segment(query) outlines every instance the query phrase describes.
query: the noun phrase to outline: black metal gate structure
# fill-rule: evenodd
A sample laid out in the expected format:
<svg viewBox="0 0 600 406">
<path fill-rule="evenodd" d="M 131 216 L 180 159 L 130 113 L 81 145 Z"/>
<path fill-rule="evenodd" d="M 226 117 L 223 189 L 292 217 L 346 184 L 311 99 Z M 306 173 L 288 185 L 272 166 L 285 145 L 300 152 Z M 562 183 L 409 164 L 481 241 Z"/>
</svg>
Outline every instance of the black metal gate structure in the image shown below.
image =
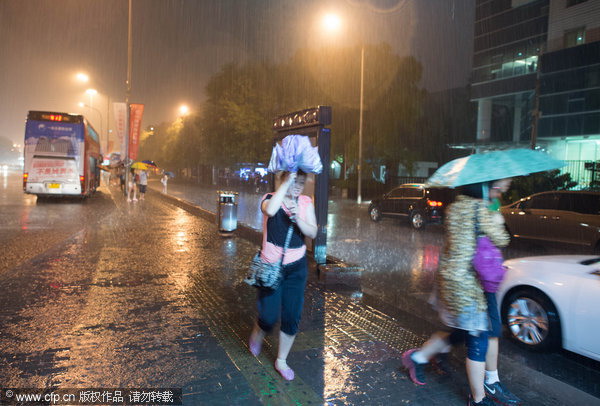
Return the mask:
<svg viewBox="0 0 600 406">
<path fill-rule="evenodd" d="M 330 129 L 325 127 L 332 123 L 332 110 L 330 106 L 319 106 L 278 116 L 273 120 L 272 127 L 275 133 L 274 143 L 280 142 L 285 136 L 295 134 L 304 135 L 309 137 L 313 146 L 317 146 L 323 166 L 322 174 L 315 175 L 309 174 L 309 178 L 314 176 L 314 183 L 308 181 L 305 187 L 305 193 L 313 198 L 314 202 L 318 229 L 317 236 L 309 247 L 318 266 L 326 264 L 327 248 L 327 226 L 328 204 L 330 152 Z M 279 186 L 276 180 L 275 189 Z"/>
</svg>

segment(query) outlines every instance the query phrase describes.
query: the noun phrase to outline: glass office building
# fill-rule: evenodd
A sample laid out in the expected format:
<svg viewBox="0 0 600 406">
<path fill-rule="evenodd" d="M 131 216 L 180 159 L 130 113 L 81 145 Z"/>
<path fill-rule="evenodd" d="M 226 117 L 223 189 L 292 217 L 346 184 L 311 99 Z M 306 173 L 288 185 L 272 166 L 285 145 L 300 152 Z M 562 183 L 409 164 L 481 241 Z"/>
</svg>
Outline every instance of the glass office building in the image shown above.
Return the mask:
<svg viewBox="0 0 600 406">
<path fill-rule="evenodd" d="M 569 161 L 568 170 L 583 188 L 590 182 L 589 163 L 600 160 L 600 0 L 476 0 L 475 42 L 471 86 L 471 99 L 478 104 L 477 144 L 487 149 L 533 145 L 543 148 L 556 157 Z M 538 113 L 534 114 L 538 103 Z"/>
</svg>

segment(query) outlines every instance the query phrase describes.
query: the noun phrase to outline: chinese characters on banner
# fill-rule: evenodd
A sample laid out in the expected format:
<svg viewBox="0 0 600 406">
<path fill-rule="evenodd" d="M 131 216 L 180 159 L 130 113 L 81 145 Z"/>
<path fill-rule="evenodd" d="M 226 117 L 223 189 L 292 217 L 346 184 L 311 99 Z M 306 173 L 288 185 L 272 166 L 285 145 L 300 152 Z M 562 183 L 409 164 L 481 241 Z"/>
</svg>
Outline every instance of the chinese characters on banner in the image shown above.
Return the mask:
<svg viewBox="0 0 600 406">
<path fill-rule="evenodd" d="M 137 159 L 141 126 L 142 117 L 144 108 L 144 104 L 130 104 L 129 148 L 129 158 L 133 160 Z"/>
<path fill-rule="evenodd" d="M 117 143 L 116 147 L 120 149 L 121 155 L 124 156 L 125 148 L 125 134 L 127 122 L 127 112 L 126 103 L 113 103 L 115 125 L 117 137 Z"/>
</svg>

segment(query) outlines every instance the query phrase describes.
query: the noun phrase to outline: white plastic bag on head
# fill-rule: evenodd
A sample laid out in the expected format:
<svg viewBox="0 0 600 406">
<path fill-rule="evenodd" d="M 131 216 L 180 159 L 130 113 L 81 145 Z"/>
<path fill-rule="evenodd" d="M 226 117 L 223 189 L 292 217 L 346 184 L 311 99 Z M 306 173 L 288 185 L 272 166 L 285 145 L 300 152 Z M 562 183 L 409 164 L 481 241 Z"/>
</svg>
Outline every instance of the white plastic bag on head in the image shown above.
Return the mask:
<svg viewBox="0 0 600 406">
<path fill-rule="evenodd" d="M 308 136 L 298 135 L 287 135 L 282 141 L 280 146 L 278 142 L 273 149 L 269 165 L 268 170 L 272 172 L 285 171 L 296 172 L 300 169 L 307 173 L 321 173 L 323 168 L 317 147 L 313 147 Z"/>
</svg>

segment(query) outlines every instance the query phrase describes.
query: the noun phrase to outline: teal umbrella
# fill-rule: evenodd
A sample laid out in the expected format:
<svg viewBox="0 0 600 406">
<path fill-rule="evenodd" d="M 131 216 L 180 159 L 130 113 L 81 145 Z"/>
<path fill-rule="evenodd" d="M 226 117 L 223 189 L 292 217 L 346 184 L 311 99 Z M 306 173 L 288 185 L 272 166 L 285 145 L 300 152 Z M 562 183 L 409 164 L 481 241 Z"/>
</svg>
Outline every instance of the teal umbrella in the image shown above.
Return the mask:
<svg viewBox="0 0 600 406">
<path fill-rule="evenodd" d="M 544 152 L 528 149 L 511 149 L 471 155 L 450 161 L 438 169 L 425 183 L 429 186 L 457 187 L 469 184 L 491 181 L 525 175 L 532 173 L 552 170 L 565 166 L 565 162 L 551 157 Z"/>
</svg>

